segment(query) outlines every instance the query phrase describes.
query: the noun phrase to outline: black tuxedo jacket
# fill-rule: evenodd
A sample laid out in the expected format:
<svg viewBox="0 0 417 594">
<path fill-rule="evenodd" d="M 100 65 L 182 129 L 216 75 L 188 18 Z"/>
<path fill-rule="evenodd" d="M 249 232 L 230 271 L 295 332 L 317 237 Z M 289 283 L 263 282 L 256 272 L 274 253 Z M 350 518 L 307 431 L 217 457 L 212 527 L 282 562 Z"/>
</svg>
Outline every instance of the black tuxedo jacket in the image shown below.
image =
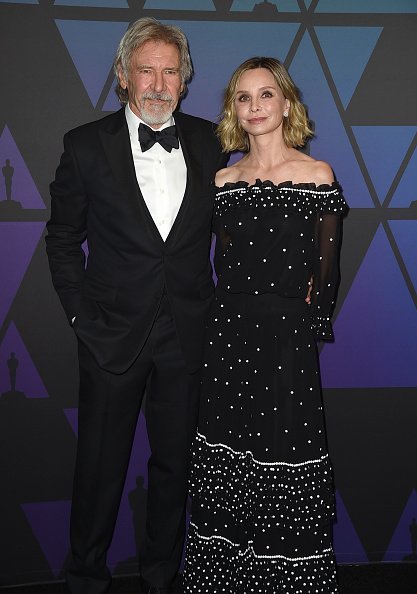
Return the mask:
<svg viewBox="0 0 417 594">
<path fill-rule="evenodd" d="M 64 151 L 51 187 L 51 216 L 47 226 L 47 250 L 53 283 L 69 320 L 76 316 L 74 329 L 79 339 L 86 345 L 101 367 L 115 373 L 123 373 L 133 362 L 140 352 L 152 326 L 164 290 L 170 301 L 187 368 L 192 372 L 200 366 L 205 323 L 214 288 L 209 257 L 213 195 L 210 186 L 216 171 L 225 165 L 227 161 L 214 134 L 214 125 L 210 122 L 178 112 L 174 114 L 187 169 L 187 182 L 182 204 L 168 238 L 163 241 L 146 206 L 137 183 L 124 108 L 113 114 L 70 131 L 64 138 Z M 88 248 L 87 265 L 81 245 L 87 238 Z"/>
</svg>

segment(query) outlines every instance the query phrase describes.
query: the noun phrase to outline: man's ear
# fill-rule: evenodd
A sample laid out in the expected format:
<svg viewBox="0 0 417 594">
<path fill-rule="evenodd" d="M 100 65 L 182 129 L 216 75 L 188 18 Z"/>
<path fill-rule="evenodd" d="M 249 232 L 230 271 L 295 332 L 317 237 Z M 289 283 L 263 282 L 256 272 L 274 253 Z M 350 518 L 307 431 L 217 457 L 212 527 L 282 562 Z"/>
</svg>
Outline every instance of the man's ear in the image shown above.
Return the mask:
<svg viewBox="0 0 417 594">
<path fill-rule="evenodd" d="M 123 88 L 121 89 L 126 89 L 128 85 L 127 86 L 127 81 L 125 77 L 122 69 L 120 65 L 119 65 L 117 69 L 118 80 L 120 85 Z"/>
</svg>

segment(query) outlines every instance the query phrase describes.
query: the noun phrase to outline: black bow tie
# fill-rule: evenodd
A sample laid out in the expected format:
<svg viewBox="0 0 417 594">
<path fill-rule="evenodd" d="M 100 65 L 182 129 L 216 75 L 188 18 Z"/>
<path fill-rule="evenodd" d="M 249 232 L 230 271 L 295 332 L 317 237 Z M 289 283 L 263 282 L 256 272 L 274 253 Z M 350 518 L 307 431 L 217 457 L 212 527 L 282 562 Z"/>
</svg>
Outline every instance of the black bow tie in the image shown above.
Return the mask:
<svg viewBox="0 0 417 594">
<path fill-rule="evenodd" d="M 142 152 L 149 150 L 157 141 L 166 151 L 171 152 L 173 148 L 179 149 L 179 143 L 175 126 L 171 126 L 159 131 L 160 130 L 155 130 L 141 123 L 139 124 L 139 141 L 141 146 Z"/>
</svg>

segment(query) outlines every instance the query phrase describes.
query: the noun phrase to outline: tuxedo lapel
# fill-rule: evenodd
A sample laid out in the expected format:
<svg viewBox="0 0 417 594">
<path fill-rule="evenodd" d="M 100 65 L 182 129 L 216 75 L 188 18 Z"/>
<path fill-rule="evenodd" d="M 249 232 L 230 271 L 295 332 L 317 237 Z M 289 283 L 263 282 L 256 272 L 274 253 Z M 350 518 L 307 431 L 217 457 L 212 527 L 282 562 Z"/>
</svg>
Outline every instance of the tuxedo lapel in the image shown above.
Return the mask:
<svg viewBox="0 0 417 594">
<path fill-rule="evenodd" d="M 187 121 L 179 111 L 174 115 L 178 136 L 183 153 L 187 171 L 186 187 L 181 205 L 173 225 L 167 238 L 165 244 L 172 245 L 176 241 L 179 236 L 179 232 L 186 219 L 187 212 L 190 207 L 191 201 L 195 198 L 193 190 L 193 181 L 201 166 L 202 167 L 198 140 L 198 133 L 195 128 L 189 125 Z"/>
<path fill-rule="evenodd" d="M 114 119 L 109 120 L 106 127 L 100 131 L 101 138 L 105 154 L 115 177 L 118 181 L 123 192 L 127 199 L 131 204 L 132 209 L 137 215 L 140 220 L 146 220 L 148 229 L 152 239 L 163 245 L 164 243 L 150 214 L 138 185 L 136 175 L 131 148 L 129 133 L 123 108 L 114 114 Z"/>
<path fill-rule="evenodd" d="M 168 236 L 164 242 L 146 205 L 138 184 L 134 165 L 128 128 L 123 108 L 108 119 L 105 126 L 100 130 L 100 134 L 105 154 L 115 177 L 118 181 L 123 192 L 139 220 L 148 222 L 146 226 L 152 239 L 162 248 L 173 245 L 180 235 L 181 229 L 187 219 L 187 213 L 193 200 L 198 200 L 200 193 L 194 189 L 197 174 L 201 176 L 204 162 L 202 151 L 203 143 L 199 141 L 199 131 L 195 126 L 195 120 L 192 124 L 182 113 L 175 113 L 174 116 L 187 170 L 186 186 L 182 202 L 173 225 Z"/>
</svg>

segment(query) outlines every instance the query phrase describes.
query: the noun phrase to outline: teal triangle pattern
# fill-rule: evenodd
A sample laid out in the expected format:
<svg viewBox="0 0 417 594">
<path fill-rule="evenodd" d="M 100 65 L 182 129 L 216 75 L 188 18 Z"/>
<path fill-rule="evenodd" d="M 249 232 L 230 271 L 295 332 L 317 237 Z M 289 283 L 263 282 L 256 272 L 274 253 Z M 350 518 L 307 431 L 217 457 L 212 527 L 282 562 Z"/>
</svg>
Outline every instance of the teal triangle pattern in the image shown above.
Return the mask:
<svg viewBox="0 0 417 594">
<path fill-rule="evenodd" d="M 64 0 L 55 0 L 54 4 L 57 5 L 67 6 L 84 7 L 90 7 L 113 8 L 128 8 L 128 4 L 126 0 Z"/>
<path fill-rule="evenodd" d="M 394 255 L 384 229 L 380 226 L 375 235 L 334 324 L 335 343 L 325 345 L 321 351 L 320 362 L 323 388 L 400 387 L 417 387 L 417 367 L 415 363 L 415 354 L 417 350 L 417 319 L 415 306 Z"/>
<path fill-rule="evenodd" d="M 214 11 L 216 10 L 212 0 L 193 0 L 191 7 L 189 0 L 147 0 L 145 3 L 144 8 L 149 9 L 156 9 L 179 10 L 191 10 L 196 11 L 200 10 L 209 11 Z"/>
<path fill-rule="evenodd" d="M 269 4 L 273 4 L 278 8 L 279 12 L 299 12 L 300 10 L 297 0 L 268 0 Z M 230 10 L 233 11 L 239 11 L 252 12 L 256 4 L 262 4 L 262 0 L 234 0 Z"/>
<path fill-rule="evenodd" d="M 274 55 L 283 61 L 287 54 L 299 28 L 298 24 L 290 23 L 242 22 L 236 23 L 220 22 L 184 21 L 164 21 L 179 26 L 185 33 L 188 39 L 196 73 L 191 84 L 191 91 L 182 103 L 182 110 L 188 113 L 216 121 L 221 110 L 224 88 L 236 67 L 249 57 L 255 55 Z M 216 53 L 223 58 L 219 61 L 213 60 L 212 53 L 207 51 L 207 47 L 211 47 L 214 39 L 216 44 Z"/>
<path fill-rule="evenodd" d="M 344 190 L 345 197 L 350 207 L 369 207 L 373 206 L 368 190 L 357 162 L 352 148 L 316 54 L 312 44 L 310 36 L 307 32 L 303 38 L 292 63 L 290 67 L 290 73 L 296 84 L 301 89 L 303 101 L 307 106 L 309 111 L 309 117 L 314 121 L 316 135 L 311 144 L 311 155 L 315 158 L 329 162 L 333 169 Z"/>
<path fill-rule="evenodd" d="M 110 72 L 119 41 L 129 25 L 125 22 L 86 21 L 57 20 L 56 23 L 59 30 L 90 99 L 95 107 Z"/>
<path fill-rule="evenodd" d="M 103 105 L 103 111 L 109 111 L 111 112 L 120 109 L 121 105 L 119 101 L 115 91 L 116 83 L 116 79 L 115 77 L 113 84 Z"/>
<path fill-rule="evenodd" d="M 316 9 L 316 12 L 338 13 L 417 13 L 417 3 L 413 0 L 389 0 L 320 0 Z"/>
<path fill-rule="evenodd" d="M 406 208 L 410 207 L 412 202 L 414 202 L 413 208 L 417 210 L 417 150 L 414 150 L 406 169 L 402 176 L 397 188 L 393 196 L 389 206 L 394 207 Z"/>
<path fill-rule="evenodd" d="M 417 555 L 415 551 L 415 543 L 413 546 L 413 535 L 417 539 L 417 491 L 413 489 L 405 506 L 398 524 L 393 534 L 390 544 L 384 557 L 383 561 L 388 562 L 417 561 Z"/>
<path fill-rule="evenodd" d="M 389 224 L 394 235 L 397 246 L 399 249 L 409 275 L 416 291 L 417 291 L 417 220 L 405 220 L 401 221 L 390 221 Z"/>
<path fill-rule="evenodd" d="M 354 92 L 360 78 L 376 45 L 382 31 L 383 27 L 316 27 L 315 30 L 340 97 L 345 108 L 346 108 Z"/>
<path fill-rule="evenodd" d="M 356 138 L 366 165 L 381 203 L 382 203 L 404 158 L 417 129 L 417 127 L 407 126 L 353 126 L 352 128 Z"/>
</svg>

